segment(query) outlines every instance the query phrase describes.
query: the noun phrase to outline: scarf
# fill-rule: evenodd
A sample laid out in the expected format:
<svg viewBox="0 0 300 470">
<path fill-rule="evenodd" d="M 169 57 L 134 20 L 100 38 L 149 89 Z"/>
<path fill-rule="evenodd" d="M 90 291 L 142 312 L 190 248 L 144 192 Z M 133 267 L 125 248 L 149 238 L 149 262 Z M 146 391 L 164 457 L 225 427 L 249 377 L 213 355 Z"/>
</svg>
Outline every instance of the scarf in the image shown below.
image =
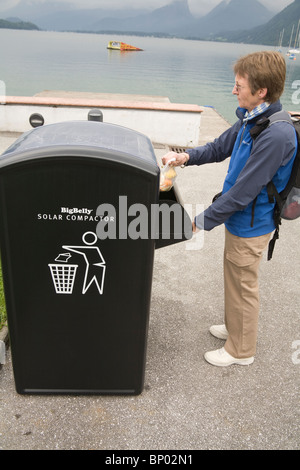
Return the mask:
<svg viewBox="0 0 300 470">
<path fill-rule="evenodd" d="M 253 110 L 249 112 L 247 111 L 243 120 L 243 122 L 245 122 L 263 113 L 270 105 L 271 104 L 267 102 L 263 102 L 263 103 L 254 108 Z"/>
</svg>

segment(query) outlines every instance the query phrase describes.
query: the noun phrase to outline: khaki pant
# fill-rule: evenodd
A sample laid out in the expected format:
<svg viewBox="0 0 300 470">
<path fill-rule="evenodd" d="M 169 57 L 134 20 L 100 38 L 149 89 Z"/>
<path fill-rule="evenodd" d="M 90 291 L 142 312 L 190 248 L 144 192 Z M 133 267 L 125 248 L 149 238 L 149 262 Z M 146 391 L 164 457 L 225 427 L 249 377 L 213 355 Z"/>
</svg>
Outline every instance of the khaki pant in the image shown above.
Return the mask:
<svg viewBox="0 0 300 470">
<path fill-rule="evenodd" d="M 247 358 L 253 356 L 256 351 L 257 333 L 259 309 L 259 299 L 258 270 L 262 254 L 268 244 L 271 234 L 261 236 L 252 238 L 243 238 L 233 235 L 225 228 L 224 272 L 225 304 L 225 324 L 229 334 L 228 338 L 225 344 L 225 350 L 234 357 L 239 358 Z"/>
</svg>

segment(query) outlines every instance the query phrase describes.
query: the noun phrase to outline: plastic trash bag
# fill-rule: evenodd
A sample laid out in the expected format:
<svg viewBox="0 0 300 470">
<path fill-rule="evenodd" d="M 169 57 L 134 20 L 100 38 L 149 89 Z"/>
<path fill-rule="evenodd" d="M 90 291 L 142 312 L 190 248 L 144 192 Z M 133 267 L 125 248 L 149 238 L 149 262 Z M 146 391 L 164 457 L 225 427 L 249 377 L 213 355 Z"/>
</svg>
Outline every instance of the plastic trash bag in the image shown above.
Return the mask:
<svg viewBox="0 0 300 470">
<path fill-rule="evenodd" d="M 168 191 L 173 187 L 175 179 L 176 179 L 177 175 L 176 171 L 174 167 L 170 166 L 170 163 L 176 159 L 171 159 L 173 160 L 168 161 L 166 165 L 161 169 L 160 178 L 160 191 Z"/>
</svg>

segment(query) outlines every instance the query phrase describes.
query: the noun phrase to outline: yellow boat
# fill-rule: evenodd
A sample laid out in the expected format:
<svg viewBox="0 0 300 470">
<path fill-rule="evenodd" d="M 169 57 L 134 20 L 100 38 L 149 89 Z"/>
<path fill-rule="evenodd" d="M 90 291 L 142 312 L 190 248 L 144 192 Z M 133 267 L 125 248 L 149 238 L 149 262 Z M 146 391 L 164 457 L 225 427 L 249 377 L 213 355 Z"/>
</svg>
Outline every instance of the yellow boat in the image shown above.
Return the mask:
<svg viewBox="0 0 300 470">
<path fill-rule="evenodd" d="M 142 51 L 142 49 L 130 45 L 123 42 L 115 41 L 110 41 L 108 44 L 107 49 L 113 50 L 128 51 Z"/>
</svg>

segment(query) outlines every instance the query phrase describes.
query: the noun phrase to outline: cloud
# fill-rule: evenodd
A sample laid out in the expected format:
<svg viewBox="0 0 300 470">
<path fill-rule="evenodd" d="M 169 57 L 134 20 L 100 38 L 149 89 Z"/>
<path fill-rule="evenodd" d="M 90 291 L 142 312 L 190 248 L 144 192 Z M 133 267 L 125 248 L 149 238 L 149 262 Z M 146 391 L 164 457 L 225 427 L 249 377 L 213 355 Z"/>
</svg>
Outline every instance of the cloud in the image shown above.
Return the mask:
<svg viewBox="0 0 300 470">
<path fill-rule="evenodd" d="M 267 8 L 271 11 L 273 11 L 277 12 L 281 11 L 287 6 L 292 3 L 293 3 L 294 0 L 260 0 L 261 3 Z"/>
<path fill-rule="evenodd" d="M 206 14 L 218 5 L 222 0 L 190 0 L 188 1 L 190 10 L 194 15 L 198 16 L 202 16 Z"/>
<path fill-rule="evenodd" d="M 14 7 L 20 3 L 20 0 L 1 0 L 0 9 L 0 11 L 5 11 L 9 9 Z"/>
<path fill-rule="evenodd" d="M 144 1 L 138 0 L 77 0 L 52 0 L 0 0 L 0 12 L 4 12 L 14 7 L 35 6 L 37 9 L 40 4 L 49 5 L 52 3 L 61 4 L 80 9 L 97 8 L 110 9 L 122 9 L 126 8 L 131 9 L 135 8 L 152 10 L 169 4 L 175 0 L 142 0 Z M 194 15 L 201 16 L 206 14 L 221 2 L 223 0 L 188 0 L 189 6 L 191 11 Z M 260 0 L 261 3 L 272 11 L 280 11 L 294 0 Z M 228 2 L 231 0 L 225 0 Z"/>
<path fill-rule="evenodd" d="M 20 7 L 31 6 L 35 5 L 37 7 L 42 4 L 60 3 L 69 7 L 73 6 L 74 8 L 79 9 L 100 8 L 112 10 L 113 9 L 146 9 L 153 10 L 170 4 L 173 0 L 142 0 L 124 0 L 66 0 L 50 0 L 0 0 L 0 11 L 5 11 L 18 5 Z M 214 7 L 223 0 L 188 0 L 189 6 L 192 13 L 196 15 L 204 15 L 214 8 Z"/>
<path fill-rule="evenodd" d="M 223 0 L 188 0 L 190 9 L 193 14 L 201 16 L 206 14 L 218 5 Z M 271 11 L 276 13 L 283 10 L 287 5 L 291 4 L 295 0 L 257 0 L 263 5 Z M 231 0 L 226 0 L 227 4 Z"/>
<path fill-rule="evenodd" d="M 67 3 L 73 4 L 76 8 L 89 9 L 87 8 L 113 9 L 134 9 L 148 8 L 152 10 L 171 3 L 172 0 L 143 0 L 143 2 L 140 0 L 84 0 L 84 2 L 81 0 L 61 0 Z"/>
</svg>

